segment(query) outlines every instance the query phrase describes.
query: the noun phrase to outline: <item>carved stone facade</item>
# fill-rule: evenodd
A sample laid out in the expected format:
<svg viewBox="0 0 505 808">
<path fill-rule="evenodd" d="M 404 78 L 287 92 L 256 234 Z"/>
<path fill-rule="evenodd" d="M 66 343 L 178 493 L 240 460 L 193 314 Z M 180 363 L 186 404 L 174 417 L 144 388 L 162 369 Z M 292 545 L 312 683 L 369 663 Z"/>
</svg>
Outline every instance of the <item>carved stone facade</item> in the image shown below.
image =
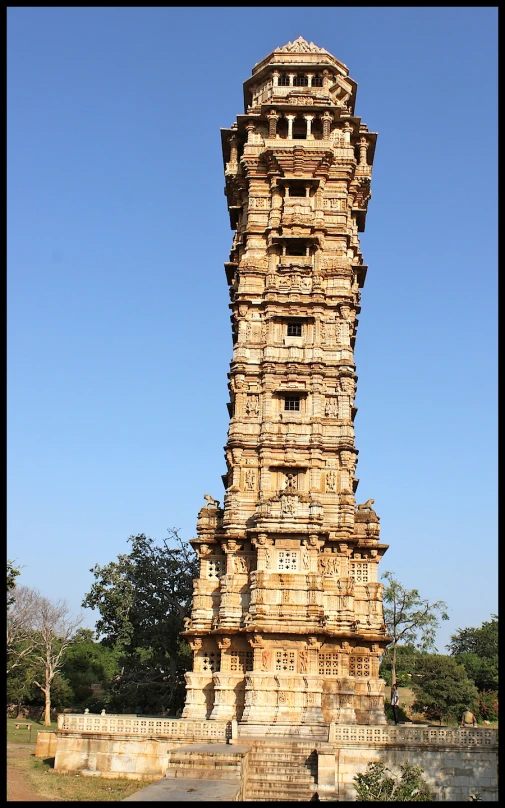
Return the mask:
<svg viewBox="0 0 505 808">
<path fill-rule="evenodd" d="M 244 86 L 245 110 L 222 136 L 228 206 L 234 235 L 230 259 L 225 265 L 231 298 L 233 353 L 229 375 L 230 421 L 227 441 L 224 508 L 210 496 L 198 515 L 197 538 L 191 542 L 200 559 L 200 575 L 194 584 L 193 610 L 184 634 L 194 653 L 193 671 L 187 674 L 187 699 L 183 717 L 195 719 L 238 719 L 241 724 L 384 724 L 384 683 L 378 675 L 379 657 L 389 640 L 384 623 L 378 564 L 387 547 L 379 542 L 379 519 L 371 504 L 356 506 L 355 389 L 354 344 L 366 271 L 357 234 L 364 230 L 376 136 L 354 114 L 356 87 L 345 66 L 326 51 L 300 38 L 258 62 Z"/>
</svg>

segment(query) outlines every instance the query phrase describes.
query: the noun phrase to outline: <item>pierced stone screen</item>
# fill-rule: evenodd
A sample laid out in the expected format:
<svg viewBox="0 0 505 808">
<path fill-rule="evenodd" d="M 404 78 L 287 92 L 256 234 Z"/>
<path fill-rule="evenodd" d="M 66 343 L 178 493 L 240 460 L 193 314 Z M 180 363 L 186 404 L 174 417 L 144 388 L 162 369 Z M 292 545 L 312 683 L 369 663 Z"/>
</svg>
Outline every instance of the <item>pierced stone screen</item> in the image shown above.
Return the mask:
<svg viewBox="0 0 505 808">
<path fill-rule="evenodd" d="M 338 675 L 338 653 L 324 653 L 319 655 L 319 675 L 334 676 Z"/>
<path fill-rule="evenodd" d="M 364 677 L 370 677 L 370 658 L 366 656 L 360 655 L 351 656 L 349 662 L 349 673 L 351 676 Z"/>
<path fill-rule="evenodd" d="M 358 583 L 369 583 L 369 567 L 368 563 L 364 562 L 352 562 L 350 566 L 350 574 L 353 579 Z"/>
<path fill-rule="evenodd" d="M 219 671 L 219 654 L 216 652 L 207 652 L 203 651 L 203 662 L 202 667 L 203 671 L 213 672 Z"/>
<path fill-rule="evenodd" d="M 295 651 L 286 651 L 280 650 L 275 652 L 275 671 L 295 671 Z"/>
<path fill-rule="evenodd" d="M 295 551 L 279 551 L 278 560 L 278 571 L 291 572 L 297 571 L 298 567 L 298 553 Z"/>
<path fill-rule="evenodd" d="M 208 578 L 215 578 L 219 579 L 224 573 L 224 559 L 208 559 Z"/>
<path fill-rule="evenodd" d="M 233 651 L 231 655 L 230 666 L 230 670 L 233 672 L 244 672 L 253 669 L 253 651 Z"/>
</svg>

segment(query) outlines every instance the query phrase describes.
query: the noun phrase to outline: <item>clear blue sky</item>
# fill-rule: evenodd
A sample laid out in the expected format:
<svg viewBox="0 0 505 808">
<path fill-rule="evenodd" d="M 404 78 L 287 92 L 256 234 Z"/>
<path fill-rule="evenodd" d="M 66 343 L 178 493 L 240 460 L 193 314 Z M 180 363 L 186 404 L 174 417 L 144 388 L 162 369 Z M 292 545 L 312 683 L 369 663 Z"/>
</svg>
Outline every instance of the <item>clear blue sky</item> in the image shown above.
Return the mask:
<svg viewBox="0 0 505 808">
<path fill-rule="evenodd" d="M 497 8 L 427 7 L 49 8 L 9 8 L 8 14 L 8 555 L 23 566 L 20 582 L 67 601 L 75 613 L 92 582 L 91 566 L 106 564 L 128 549 L 127 536 L 141 532 L 161 540 L 173 525 L 192 538 L 205 492 L 222 500 L 223 449 L 227 431 L 227 375 L 232 347 L 224 263 L 228 260 L 232 236 L 227 215 L 219 131 L 242 112 L 242 84 L 258 60 L 301 34 L 345 62 L 358 85 L 356 112 L 378 137 L 363 253 L 368 269 L 356 346 L 358 385 L 356 426 L 358 501 L 374 497 L 384 542 L 390 545 L 381 567 L 428 599 L 447 601 L 450 617 L 439 633 L 439 651 L 458 628 L 479 625 L 497 610 Z M 93 612 L 86 611 L 86 625 L 94 626 Z"/>
</svg>

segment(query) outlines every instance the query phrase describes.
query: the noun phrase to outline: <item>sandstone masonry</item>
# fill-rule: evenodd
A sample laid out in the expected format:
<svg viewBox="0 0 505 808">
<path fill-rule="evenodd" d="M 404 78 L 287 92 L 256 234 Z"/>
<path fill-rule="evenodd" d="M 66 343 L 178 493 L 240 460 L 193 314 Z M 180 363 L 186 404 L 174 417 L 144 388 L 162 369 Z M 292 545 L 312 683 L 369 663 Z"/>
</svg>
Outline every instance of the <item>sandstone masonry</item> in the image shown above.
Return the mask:
<svg viewBox="0 0 505 808">
<path fill-rule="evenodd" d="M 229 377 L 230 419 L 227 442 L 224 507 L 210 495 L 198 516 L 197 537 L 191 542 L 200 559 L 200 577 L 195 581 L 193 609 L 184 634 L 194 652 L 193 672 L 187 674 L 187 698 L 183 716 L 192 719 L 235 719 L 246 726 L 322 726 L 331 723 L 384 724 L 384 683 L 378 675 L 379 658 L 387 642 L 377 564 L 388 546 L 379 542 L 379 520 L 370 501 L 355 505 L 357 451 L 354 438 L 356 376 L 354 350 L 362 289 L 366 274 L 357 234 L 364 230 L 376 137 L 354 112 L 356 86 L 345 65 L 323 49 L 300 39 L 274 51 L 256 65 L 244 86 L 245 111 L 222 135 L 227 201 L 234 237 L 226 272 L 229 285 L 233 348 Z"/>
</svg>

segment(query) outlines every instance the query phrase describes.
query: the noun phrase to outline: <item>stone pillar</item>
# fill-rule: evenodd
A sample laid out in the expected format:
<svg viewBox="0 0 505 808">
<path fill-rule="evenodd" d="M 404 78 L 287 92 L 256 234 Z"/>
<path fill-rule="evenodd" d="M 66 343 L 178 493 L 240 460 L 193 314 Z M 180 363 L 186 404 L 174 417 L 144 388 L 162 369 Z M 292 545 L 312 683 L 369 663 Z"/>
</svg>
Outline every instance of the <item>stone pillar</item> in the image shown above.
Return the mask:
<svg viewBox="0 0 505 808">
<path fill-rule="evenodd" d="M 345 144 L 350 144 L 351 132 L 352 134 L 353 128 L 349 121 L 346 121 L 343 126 L 342 129 Z"/>
<path fill-rule="evenodd" d="M 306 122 L 306 139 L 309 140 L 314 139 L 314 137 L 311 131 L 312 121 L 314 120 L 315 116 L 314 114 L 304 114 L 303 116 Z"/>
<path fill-rule="evenodd" d="M 256 129 L 255 124 L 252 122 L 248 122 L 245 128 L 246 128 L 247 134 L 247 144 L 252 146 L 253 142 L 253 137 L 255 133 Z"/>
<path fill-rule="evenodd" d="M 275 69 L 272 73 L 273 88 L 274 87 L 278 87 L 278 82 L 280 73 L 276 70 Z"/>
<path fill-rule="evenodd" d="M 217 638 L 217 644 L 221 654 L 220 671 L 213 674 L 212 678 L 214 690 L 214 705 L 208 720 L 227 720 L 236 717 L 235 693 L 234 688 L 239 677 L 230 673 L 230 662 L 231 638 L 223 636 Z"/>
<path fill-rule="evenodd" d="M 234 558 L 237 547 L 235 540 L 231 539 L 223 543 L 222 547 L 226 555 L 226 576 L 235 574 L 234 562 Z"/>
<path fill-rule="evenodd" d="M 317 782 L 318 794 L 323 801 L 332 801 L 335 799 L 337 790 L 336 773 L 337 773 L 335 751 L 334 746 L 330 743 L 319 744 L 317 752 Z"/>
<path fill-rule="evenodd" d="M 359 161 L 359 165 L 367 165 L 367 152 L 369 145 L 366 138 L 362 137 L 359 142 L 359 150 L 360 156 Z"/>
<path fill-rule="evenodd" d="M 329 111 L 325 111 L 325 113 L 321 117 L 322 122 L 323 126 L 323 139 L 329 139 L 331 130 L 331 123 L 333 119 L 332 115 Z"/>
<path fill-rule="evenodd" d="M 238 161 L 238 142 L 237 135 L 232 134 L 228 140 L 230 144 L 230 166 L 236 166 Z"/>
<path fill-rule="evenodd" d="M 193 672 L 188 672 L 185 674 L 186 686 L 186 699 L 182 717 L 190 719 L 204 720 L 207 718 L 208 708 L 206 696 L 204 688 L 212 684 L 212 675 L 202 671 L 201 660 L 199 652 L 202 648 L 202 639 L 198 637 L 189 637 L 188 642 L 193 652 L 194 659 L 193 666 Z"/>
<path fill-rule="evenodd" d="M 292 140 L 293 136 L 293 123 L 297 116 L 294 114 L 285 114 L 285 118 L 287 119 L 288 123 L 288 133 L 287 138 Z"/>
<path fill-rule="evenodd" d="M 268 137 L 271 138 L 277 138 L 277 122 L 281 116 L 275 110 L 271 110 L 267 116 L 269 126 L 269 130 Z"/>
<path fill-rule="evenodd" d="M 314 675 L 318 675 L 318 655 L 321 644 L 314 635 L 307 638 L 308 666 L 308 673 Z"/>
</svg>

